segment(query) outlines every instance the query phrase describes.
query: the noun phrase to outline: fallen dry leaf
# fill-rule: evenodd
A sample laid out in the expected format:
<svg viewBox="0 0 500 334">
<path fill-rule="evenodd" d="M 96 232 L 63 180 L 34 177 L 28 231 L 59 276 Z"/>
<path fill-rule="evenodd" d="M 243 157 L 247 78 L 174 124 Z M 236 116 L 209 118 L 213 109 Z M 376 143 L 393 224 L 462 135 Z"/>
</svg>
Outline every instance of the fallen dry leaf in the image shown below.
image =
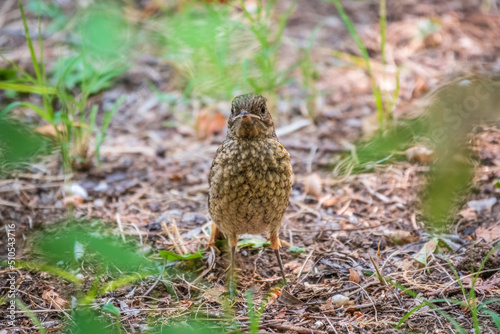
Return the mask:
<svg viewBox="0 0 500 334">
<path fill-rule="evenodd" d="M 50 124 L 48 124 L 46 125 L 40 126 L 35 129 L 35 131 L 43 135 L 51 137 L 57 137 L 57 133 L 55 128 L 54 125 Z M 57 127 L 57 128 L 59 132 L 63 132 L 65 128 L 64 125 L 60 124 Z"/>
<path fill-rule="evenodd" d="M 403 230 L 390 230 L 384 232 L 384 235 L 389 238 L 390 241 L 395 245 L 403 245 L 415 242 L 419 240 L 420 238 L 416 236 L 414 236 L 411 232 Z"/>
<path fill-rule="evenodd" d="M 69 196 L 68 196 L 63 199 L 63 204 L 64 206 L 68 206 L 71 205 L 76 207 L 82 205 L 84 200 L 83 199 L 80 195 L 76 194 L 74 194 Z"/>
<path fill-rule="evenodd" d="M 359 275 L 354 269 L 350 268 L 349 269 L 350 274 L 349 279 L 349 281 L 357 283 L 359 283 L 360 279 Z"/>
<path fill-rule="evenodd" d="M 199 139 L 205 139 L 224 129 L 226 125 L 226 119 L 224 115 L 218 111 L 211 108 L 205 108 L 198 111 L 198 116 L 195 127 L 197 135 Z"/>
<path fill-rule="evenodd" d="M 469 221 L 476 221 L 478 217 L 477 218 L 477 213 L 475 209 L 469 207 L 459 212 L 459 216 L 460 215 L 465 219 Z"/>
<path fill-rule="evenodd" d="M 202 296 L 205 301 L 212 303 L 219 303 L 221 302 L 220 298 L 225 291 L 225 287 L 223 286 L 216 286 L 216 287 L 209 289 L 205 291 Z"/>
<path fill-rule="evenodd" d="M 500 277 L 493 276 L 485 280 L 479 277 L 476 280 L 474 285 L 474 289 L 478 294 L 493 293 L 494 289 L 498 287 L 500 283 Z M 466 277 L 462 279 L 462 281 L 463 285 L 467 288 L 471 288 L 472 286 L 472 278 L 470 277 Z"/>
<path fill-rule="evenodd" d="M 496 225 L 488 229 L 484 227 L 480 227 L 476 229 L 476 236 L 483 239 L 487 242 L 491 242 L 500 238 L 500 225 Z"/>
<path fill-rule="evenodd" d="M 284 266 L 285 270 L 287 271 L 291 270 L 294 274 L 298 274 L 305 260 L 301 259 L 294 259 L 294 260 L 287 262 Z M 304 268 L 301 273 L 306 273 L 310 271 L 312 269 L 312 265 L 313 265 L 312 261 L 308 261 L 304 267 Z"/>
<path fill-rule="evenodd" d="M 58 295 L 55 291 L 51 290 L 45 290 L 42 294 L 42 299 L 49 303 L 50 304 L 52 304 L 56 306 L 56 308 L 63 308 L 69 303 Z"/>
<path fill-rule="evenodd" d="M 322 181 L 318 173 L 313 173 L 307 176 L 306 177 L 304 183 L 304 192 L 317 198 L 321 197 L 322 189 Z"/>
<path fill-rule="evenodd" d="M 338 203 L 339 199 L 336 197 L 331 196 L 322 201 L 322 205 L 326 207 L 330 207 L 336 205 Z"/>
<path fill-rule="evenodd" d="M 426 147 L 422 146 L 414 146 L 416 147 L 409 148 L 406 152 L 406 156 L 408 161 L 414 163 L 428 163 L 432 161 L 434 156 L 434 152 Z"/>
<path fill-rule="evenodd" d="M 427 263 L 427 259 L 435 250 L 437 246 L 437 244 L 436 240 L 429 240 L 429 241 L 425 243 L 423 247 L 420 250 L 414 257 L 414 259 L 425 266 Z"/>
</svg>

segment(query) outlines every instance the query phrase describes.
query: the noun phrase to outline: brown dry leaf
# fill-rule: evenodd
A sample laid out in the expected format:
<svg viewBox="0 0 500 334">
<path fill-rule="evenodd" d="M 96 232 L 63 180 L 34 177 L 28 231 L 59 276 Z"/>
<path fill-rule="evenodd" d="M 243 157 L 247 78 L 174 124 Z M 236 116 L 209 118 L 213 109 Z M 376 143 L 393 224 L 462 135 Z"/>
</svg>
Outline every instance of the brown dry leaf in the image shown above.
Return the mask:
<svg viewBox="0 0 500 334">
<path fill-rule="evenodd" d="M 353 314 L 353 318 L 357 319 L 358 320 L 363 320 L 365 317 L 361 312 L 357 311 L 356 310 Z"/>
<path fill-rule="evenodd" d="M 56 308 L 64 308 L 67 303 L 69 302 L 60 297 L 57 293 L 52 290 L 45 290 L 42 294 L 42 299 L 44 300 L 50 304 L 52 304 L 56 306 Z"/>
<path fill-rule="evenodd" d="M 414 85 L 412 95 L 413 98 L 417 98 L 422 96 L 423 95 L 429 90 L 429 86 L 426 79 L 423 77 L 419 75 L 417 75 Z"/>
<path fill-rule="evenodd" d="M 280 297 L 278 299 L 279 302 L 288 305 L 300 305 L 304 303 L 299 299 L 292 295 L 291 293 L 287 291 L 286 287 L 282 289 Z"/>
<path fill-rule="evenodd" d="M 466 300 L 464 300 L 462 306 L 461 304 L 461 309 L 465 312 L 469 312 L 470 310 L 470 308 L 466 305 L 468 305 Z M 475 300 L 475 305 L 477 306 L 478 301 L 478 297 L 476 297 Z"/>
<path fill-rule="evenodd" d="M 350 275 L 349 277 L 349 281 L 354 282 L 358 284 L 359 284 L 360 280 L 359 274 L 353 269 L 351 268 L 349 268 Z"/>
<path fill-rule="evenodd" d="M 206 292 L 202 296 L 205 301 L 212 303 L 220 303 L 220 299 L 221 295 L 225 292 L 225 287 L 223 286 L 216 286 L 216 287 L 206 290 Z"/>
<path fill-rule="evenodd" d="M 57 137 L 57 133 L 55 128 L 54 125 L 50 124 L 48 124 L 46 125 L 40 126 L 35 129 L 35 131 L 43 135 L 50 137 Z M 61 124 L 60 123 L 57 127 L 57 128 L 59 132 L 63 132 L 65 127 Z"/>
<path fill-rule="evenodd" d="M 420 238 L 416 236 L 414 236 L 411 232 L 403 230 L 390 230 L 384 232 L 384 235 L 389 238 L 390 241 L 395 245 L 403 245 L 415 242 L 419 240 Z"/>
<path fill-rule="evenodd" d="M 465 219 L 469 221 L 476 221 L 478 217 L 477 218 L 477 213 L 475 209 L 469 207 L 459 212 L 459 216 L 460 215 Z"/>
<path fill-rule="evenodd" d="M 335 205 L 338 203 L 339 199 L 336 197 L 331 196 L 327 198 L 322 202 L 322 205 L 326 207 L 330 207 Z"/>
<path fill-rule="evenodd" d="M 205 139 L 211 136 L 215 133 L 221 131 L 225 128 L 226 124 L 226 119 L 224 115 L 218 111 L 217 111 L 212 108 L 205 108 L 198 111 L 198 116 L 195 127 L 198 138 Z"/>
<path fill-rule="evenodd" d="M 474 289 L 478 294 L 493 293 L 494 289 L 498 287 L 500 283 L 500 277 L 497 277 L 493 276 L 486 280 L 481 279 L 483 278 L 478 277 L 475 282 L 474 287 Z M 467 277 L 462 279 L 462 282 L 466 288 L 471 288 L 472 284 L 472 279 L 471 277 Z"/>
<path fill-rule="evenodd" d="M 80 195 L 76 194 L 73 194 L 63 199 L 63 204 L 64 206 L 68 206 L 71 205 L 76 207 L 82 205 L 84 200 L 83 199 Z"/>
<path fill-rule="evenodd" d="M 284 266 L 285 270 L 287 271 L 291 270 L 294 274 L 298 274 L 304 262 L 304 260 L 298 259 L 294 259 L 294 260 L 287 262 Z M 313 263 L 312 261 L 308 261 L 304 267 L 304 268 L 301 273 L 306 273 L 310 271 L 312 268 Z"/>
<path fill-rule="evenodd" d="M 434 157 L 434 152 L 426 147 L 418 145 L 413 147 L 406 150 L 406 156 L 408 161 L 414 163 L 428 163 L 432 161 Z"/>
<path fill-rule="evenodd" d="M 307 176 L 306 177 L 304 183 L 304 192 L 317 198 L 321 197 L 322 189 L 322 181 L 318 173 L 313 173 Z"/>
<path fill-rule="evenodd" d="M 500 225 L 496 225 L 492 227 L 488 229 L 487 229 L 483 227 L 480 227 L 476 229 L 476 236 L 483 239 L 487 242 L 491 242 L 500 238 Z"/>
<path fill-rule="evenodd" d="M 304 286 L 307 291 L 312 291 L 313 293 L 317 293 L 322 291 L 330 289 L 330 286 L 326 284 L 311 284 L 305 281 Z"/>
</svg>

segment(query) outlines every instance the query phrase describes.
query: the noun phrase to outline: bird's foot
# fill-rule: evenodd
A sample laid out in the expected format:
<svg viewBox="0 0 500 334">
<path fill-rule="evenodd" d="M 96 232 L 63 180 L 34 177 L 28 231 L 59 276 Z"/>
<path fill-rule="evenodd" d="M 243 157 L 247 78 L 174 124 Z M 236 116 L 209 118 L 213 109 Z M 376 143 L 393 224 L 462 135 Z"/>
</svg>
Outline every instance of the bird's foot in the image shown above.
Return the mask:
<svg viewBox="0 0 500 334">
<path fill-rule="evenodd" d="M 215 250 L 218 254 L 221 254 L 221 252 L 215 244 L 215 242 L 211 240 L 210 240 L 209 244 L 208 242 L 207 250 L 211 248 L 211 249 Z"/>
</svg>

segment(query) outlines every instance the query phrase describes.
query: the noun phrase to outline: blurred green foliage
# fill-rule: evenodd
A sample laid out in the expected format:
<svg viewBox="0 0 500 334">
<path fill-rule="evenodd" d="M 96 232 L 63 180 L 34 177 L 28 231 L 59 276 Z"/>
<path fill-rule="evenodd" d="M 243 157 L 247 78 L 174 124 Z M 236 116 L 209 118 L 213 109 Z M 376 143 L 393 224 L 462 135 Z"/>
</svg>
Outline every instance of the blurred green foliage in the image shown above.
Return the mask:
<svg viewBox="0 0 500 334">
<path fill-rule="evenodd" d="M 30 163 L 35 161 L 35 158 L 41 154 L 46 154 L 50 153 L 53 146 L 50 140 L 37 133 L 28 125 L 16 120 L 3 116 L 5 109 L 0 114 L 0 175 L 15 169 L 21 169 Z"/>
<path fill-rule="evenodd" d="M 85 260 L 86 263 L 91 263 L 97 266 L 105 266 L 108 271 L 115 271 L 117 267 L 121 271 L 128 271 L 132 272 L 147 269 L 154 269 L 155 267 L 151 261 L 145 258 L 137 247 L 132 244 L 124 244 L 122 240 L 116 236 L 114 237 L 106 236 L 98 232 L 99 222 L 91 222 L 89 226 L 94 226 L 96 230 L 92 231 L 89 227 L 83 228 L 90 222 L 80 221 L 70 221 L 63 231 L 44 232 L 34 243 L 34 248 L 41 256 L 46 263 L 55 266 L 62 264 L 74 270 L 79 269 L 81 261 Z"/>
<path fill-rule="evenodd" d="M 15 99 L 22 99 L 21 93 L 41 94 L 43 105 L 32 104 L 22 100 L 11 103 L 7 108 L 11 110 L 13 106 L 31 109 L 48 123 L 54 126 L 56 140 L 60 145 L 61 153 L 66 173 L 73 168 L 87 168 L 91 163 L 96 152 L 100 163 L 99 150 L 112 117 L 123 100 L 119 99 L 112 109 L 102 109 L 102 127 L 97 126 L 99 107 L 87 105 L 90 96 L 112 86 L 117 77 L 128 70 L 130 56 L 129 52 L 133 44 L 132 32 L 118 7 L 107 4 L 98 4 L 90 5 L 76 16 L 77 22 L 69 24 L 65 15 L 56 4 L 42 1 L 33 1 L 28 4 L 28 9 L 37 13 L 39 18 L 38 30 L 38 46 L 31 37 L 23 5 L 19 2 L 20 9 L 35 76 L 31 75 L 15 63 L 9 62 L 16 75 L 9 75 L 7 79 L 0 83 L 0 88 L 17 93 L 8 95 Z M 54 22 L 58 20 L 64 23 L 53 30 L 49 27 L 44 33 L 50 33 L 65 28 L 72 41 L 69 54 L 58 59 L 52 73 L 46 73 L 41 23 L 41 16 L 49 16 Z M 92 138 L 96 137 L 94 150 L 89 149 Z M 37 45 L 39 50 L 35 52 Z"/>
<path fill-rule="evenodd" d="M 179 11 L 161 18 L 152 35 L 164 50 L 163 55 L 177 68 L 178 84 L 183 88 L 185 97 L 195 96 L 227 100 L 242 92 L 249 92 L 275 94 L 277 89 L 291 79 L 290 73 L 298 64 L 283 69 L 279 67 L 279 53 L 283 40 L 283 32 L 290 16 L 295 8 L 295 2 L 290 3 L 287 11 L 278 16 L 276 8 L 277 1 L 271 0 L 264 4 L 258 0 L 255 12 L 248 10 L 244 2 L 240 2 L 245 17 L 237 17 L 230 5 L 203 4 L 192 2 L 188 3 Z"/>
<path fill-rule="evenodd" d="M 417 144 L 422 144 L 431 148 L 434 152 L 435 158 L 430 167 L 426 187 L 422 193 L 422 211 L 429 223 L 429 227 L 439 230 L 446 229 L 453 217 L 454 210 L 461 204 L 469 190 L 473 175 L 474 160 L 469 136 L 476 125 L 486 122 L 498 121 L 500 113 L 500 79 L 492 77 L 476 75 L 467 77 L 459 77 L 441 86 L 429 99 L 428 105 L 422 116 L 414 119 L 400 120 L 385 131 L 381 131 L 369 140 L 358 143 L 353 149 L 351 155 L 337 166 L 337 171 L 344 173 L 358 173 L 371 170 L 378 165 L 391 163 L 395 160 L 406 159 L 405 150 Z"/>
</svg>

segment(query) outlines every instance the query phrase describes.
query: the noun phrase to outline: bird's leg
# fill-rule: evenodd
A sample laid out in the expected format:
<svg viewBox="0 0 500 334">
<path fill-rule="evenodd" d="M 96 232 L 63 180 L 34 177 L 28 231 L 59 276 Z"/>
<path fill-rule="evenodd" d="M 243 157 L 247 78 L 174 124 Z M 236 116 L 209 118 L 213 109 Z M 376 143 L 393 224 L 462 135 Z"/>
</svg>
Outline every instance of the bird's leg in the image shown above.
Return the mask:
<svg viewBox="0 0 500 334">
<path fill-rule="evenodd" d="M 230 249 L 230 261 L 229 280 L 229 284 L 228 288 L 229 292 L 231 298 L 233 298 L 238 294 L 236 290 L 236 286 L 234 274 L 235 268 L 235 256 L 237 241 L 237 237 L 238 236 L 234 235 L 228 238 Z"/>
<path fill-rule="evenodd" d="M 274 251 L 276 255 L 277 259 L 280 269 L 284 284 L 287 285 L 287 283 L 281 258 L 279 250 L 280 245 L 280 241 L 279 238 L 277 234 L 271 234 L 270 237 L 270 241 L 271 247 Z"/>
<path fill-rule="evenodd" d="M 221 239 L 223 238 L 223 234 L 222 233 L 217 227 L 215 224 L 216 223 L 213 223 L 211 229 L 210 240 L 208 246 L 210 248 L 214 248 L 220 255 L 220 251 L 215 245 L 216 241 Z"/>
</svg>

